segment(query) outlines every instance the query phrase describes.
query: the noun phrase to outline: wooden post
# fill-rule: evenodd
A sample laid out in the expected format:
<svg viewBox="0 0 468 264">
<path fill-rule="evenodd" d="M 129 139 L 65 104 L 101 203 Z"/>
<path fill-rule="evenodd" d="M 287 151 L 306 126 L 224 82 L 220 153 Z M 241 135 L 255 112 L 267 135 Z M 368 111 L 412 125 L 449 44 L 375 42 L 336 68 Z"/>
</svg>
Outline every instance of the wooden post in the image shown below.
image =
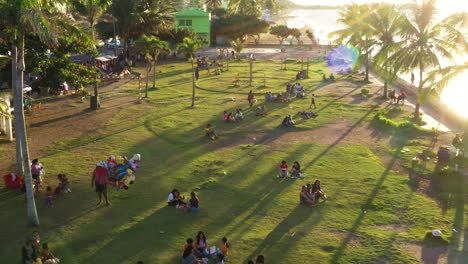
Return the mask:
<svg viewBox="0 0 468 264">
<path fill-rule="evenodd" d="M 266 87 L 266 75 L 264 72 L 264 83 L 263 87 Z"/>
<path fill-rule="evenodd" d="M 252 86 L 252 78 L 253 80 L 252 72 L 253 64 L 253 60 L 251 57 L 249 60 L 250 71 L 249 86 Z"/>
<path fill-rule="evenodd" d="M 303 57 L 301 57 L 301 71 L 303 71 Z"/>
<path fill-rule="evenodd" d="M 306 74 L 306 78 L 309 78 L 309 57 L 307 57 L 307 61 Z"/>
</svg>

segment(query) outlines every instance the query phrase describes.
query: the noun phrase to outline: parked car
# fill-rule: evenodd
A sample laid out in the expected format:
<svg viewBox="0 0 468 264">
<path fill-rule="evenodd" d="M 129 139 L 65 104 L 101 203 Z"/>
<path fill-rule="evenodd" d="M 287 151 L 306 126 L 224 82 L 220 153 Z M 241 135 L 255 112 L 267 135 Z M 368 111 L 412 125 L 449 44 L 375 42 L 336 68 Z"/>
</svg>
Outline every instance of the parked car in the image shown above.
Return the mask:
<svg viewBox="0 0 468 264">
<path fill-rule="evenodd" d="M 118 38 L 116 41 L 113 39 L 109 41 L 108 40 L 107 47 L 108 48 L 115 48 L 120 46 L 120 41 Z"/>
</svg>

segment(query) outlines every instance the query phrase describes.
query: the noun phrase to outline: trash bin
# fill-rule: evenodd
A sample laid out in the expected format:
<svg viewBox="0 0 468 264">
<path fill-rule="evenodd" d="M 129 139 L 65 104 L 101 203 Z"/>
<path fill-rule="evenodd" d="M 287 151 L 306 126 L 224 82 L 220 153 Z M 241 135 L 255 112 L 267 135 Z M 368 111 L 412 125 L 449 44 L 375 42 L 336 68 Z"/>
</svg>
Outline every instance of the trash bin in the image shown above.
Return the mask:
<svg viewBox="0 0 468 264">
<path fill-rule="evenodd" d="M 45 97 L 49 96 L 49 87 L 39 87 L 40 91 L 40 93 L 41 97 Z"/>
<path fill-rule="evenodd" d="M 100 108 L 100 104 L 99 97 L 93 96 L 91 96 L 90 99 L 90 108 L 94 110 Z"/>
</svg>

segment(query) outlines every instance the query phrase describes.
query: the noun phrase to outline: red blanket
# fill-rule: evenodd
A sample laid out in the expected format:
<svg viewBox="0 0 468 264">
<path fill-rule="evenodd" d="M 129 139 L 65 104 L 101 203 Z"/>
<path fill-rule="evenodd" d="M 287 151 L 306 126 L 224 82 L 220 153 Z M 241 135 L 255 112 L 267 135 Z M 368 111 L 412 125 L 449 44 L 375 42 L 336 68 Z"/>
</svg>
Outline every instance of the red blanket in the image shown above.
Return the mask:
<svg viewBox="0 0 468 264">
<path fill-rule="evenodd" d="M 23 177 L 21 176 L 16 175 L 16 177 L 13 177 L 12 173 L 8 173 L 8 174 L 3 175 L 3 179 L 6 187 L 9 189 L 21 188 L 23 185 Z M 12 179 L 15 178 L 14 180 Z"/>
</svg>

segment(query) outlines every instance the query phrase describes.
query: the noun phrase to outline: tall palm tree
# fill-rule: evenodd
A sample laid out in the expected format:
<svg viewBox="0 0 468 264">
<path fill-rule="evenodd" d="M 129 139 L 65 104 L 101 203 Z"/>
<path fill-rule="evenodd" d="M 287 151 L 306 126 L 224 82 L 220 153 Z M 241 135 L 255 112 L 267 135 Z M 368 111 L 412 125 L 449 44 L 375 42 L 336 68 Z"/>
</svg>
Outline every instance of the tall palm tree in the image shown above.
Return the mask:
<svg viewBox="0 0 468 264">
<path fill-rule="evenodd" d="M 380 3 L 378 7 L 370 14 L 369 18 L 371 33 L 375 41 L 374 42 L 375 53 L 373 57 L 373 61 L 375 66 L 374 68 L 384 79 L 384 89 L 383 96 L 386 97 L 388 89 L 388 84 L 397 78 L 397 72 L 387 63 L 389 56 L 396 52 L 400 48 L 404 41 L 399 40 L 396 38 L 402 30 L 402 27 L 404 23 L 404 17 L 400 11 L 393 5 L 386 3 Z"/>
<path fill-rule="evenodd" d="M 10 33 L 9 38 L 12 45 L 12 50 L 16 51 L 14 56 L 16 68 L 14 69 L 15 78 L 14 91 L 15 127 L 16 140 L 18 141 L 17 146 L 21 148 L 16 150 L 21 152 L 26 188 L 28 222 L 32 225 L 39 226 L 39 219 L 35 205 L 30 166 L 29 162 L 29 154 L 23 106 L 23 79 L 25 67 L 24 57 L 25 49 L 24 45 L 25 33 L 31 33 L 37 35 L 43 43 L 53 44 L 57 41 L 55 33 L 57 29 L 52 21 L 58 21 L 57 19 L 50 16 L 51 12 L 55 11 L 57 6 L 57 1 L 13 0 L 4 0 L 0 2 L 0 19 Z"/>
<path fill-rule="evenodd" d="M 229 6 L 228 8 L 232 14 L 238 14 L 248 16 L 258 16 L 261 14 L 260 10 L 260 6 L 257 0 L 232 0 L 230 1 L 229 2 Z"/>
<path fill-rule="evenodd" d="M 208 9 L 210 10 L 214 10 L 218 8 L 222 5 L 222 0 L 205 0 L 205 4 Z"/>
<path fill-rule="evenodd" d="M 343 11 L 340 12 L 340 17 L 337 21 L 347 26 L 345 28 L 330 33 L 330 37 L 337 37 L 336 42 L 340 43 L 345 42 L 358 48 L 360 52 L 359 63 L 364 65 L 365 69 L 365 77 L 364 81 L 368 82 L 369 78 L 370 63 L 372 50 L 374 43 L 372 36 L 372 31 L 370 27 L 369 19 L 372 12 L 375 7 L 373 4 L 364 4 L 360 5 L 356 4 L 346 5 Z"/>
<path fill-rule="evenodd" d="M 96 41 L 95 32 L 95 26 L 99 17 L 100 17 L 111 4 L 111 0 L 70 0 L 70 3 L 75 10 L 81 15 L 85 17 L 89 25 L 89 32 L 91 36 L 94 47 L 95 48 Z M 95 80 L 94 85 L 94 96 L 98 101 L 98 95 L 97 80 Z M 95 67 L 96 60 L 93 57 L 93 66 Z M 98 107 L 98 104 L 95 104 L 94 107 Z"/>
<path fill-rule="evenodd" d="M 440 61 L 442 58 L 454 61 L 454 56 L 467 50 L 468 43 L 460 29 L 464 21 L 464 13 L 453 14 L 439 22 L 435 21 L 436 9 L 436 0 L 424 0 L 419 4 L 415 0 L 409 7 L 410 13 L 405 17 L 404 28 L 402 35 L 406 41 L 405 45 L 397 52 L 389 58 L 393 65 L 403 72 L 410 72 L 416 69 L 419 71 L 419 82 L 417 90 L 418 95 L 414 115 L 415 120 L 419 120 L 420 116 L 421 96 L 426 88 L 430 86 L 430 80 L 425 72 L 434 68 L 439 69 L 442 67 Z"/>
<path fill-rule="evenodd" d="M 186 38 L 184 38 L 182 43 L 178 44 L 177 47 L 177 52 L 183 54 L 188 58 L 191 63 L 192 69 L 192 89 L 193 87 L 192 96 L 192 102 L 191 106 L 194 107 L 195 105 L 195 74 L 194 61 L 193 54 L 204 45 L 204 41 L 200 39 Z"/>
<path fill-rule="evenodd" d="M 156 74 L 156 68 L 157 60 L 161 52 L 169 51 L 169 42 L 163 41 L 156 37 L 152 36 L 143 35 L 142 37 L 135 42 L 135 49 L 146 56 L 149 61 L 150 58 L 153 63 L 153 88 L 155 88 Z M 150 63 L 147 67 L 146 90 L 145 97 L 148 97 L 148 90 L 149 70 L 152 68 Z"/>
</svg>

